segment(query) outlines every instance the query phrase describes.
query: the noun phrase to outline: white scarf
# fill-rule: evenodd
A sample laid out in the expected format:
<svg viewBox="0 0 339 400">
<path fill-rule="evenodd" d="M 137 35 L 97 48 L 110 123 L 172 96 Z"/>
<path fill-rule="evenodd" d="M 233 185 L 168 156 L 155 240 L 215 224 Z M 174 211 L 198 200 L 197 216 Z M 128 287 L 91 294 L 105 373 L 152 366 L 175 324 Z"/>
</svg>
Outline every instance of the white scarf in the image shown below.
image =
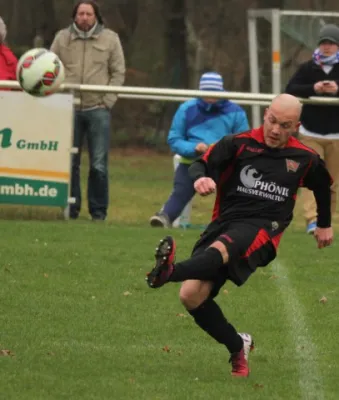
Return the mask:
<svg viewBox="0 0 339 400">
<path fill-rule="evenodd" d="M 73 27 L 76 32 L 80 38 L 85 40 L 91 38 L 95 31 L 97 27 L 98 23 L 97 21 L 92 28 L 88 31 L 84 31 L 80 30 L 76 24 L 74 23 L 73 22 Z"/>
</svg>

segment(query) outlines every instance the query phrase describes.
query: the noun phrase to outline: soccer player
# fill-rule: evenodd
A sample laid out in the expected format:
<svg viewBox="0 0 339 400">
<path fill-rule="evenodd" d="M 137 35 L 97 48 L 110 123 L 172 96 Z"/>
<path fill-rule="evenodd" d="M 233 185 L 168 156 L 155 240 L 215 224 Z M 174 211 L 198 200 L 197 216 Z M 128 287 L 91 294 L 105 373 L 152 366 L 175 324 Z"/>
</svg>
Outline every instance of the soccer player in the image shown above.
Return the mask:
<svg viewBox="0 0 339 400">
<path fill-rule="evenodd" d="M 297 98 L 288 94 L 281 94 L 275 98 L 265 112 L 263 126 L 248 132 L 224 137 L 190 167 L 190 174 L 194 182 L 194 188 L 202 197 L 217 191 L 212 221 L 194 246 L 191 258 L 175 263 L 175 241 L 170 235 L 161 240 L 155 254 L 156 264 L 145 280 L 151 288 L 158 288 L 169 282 L 183 282 L 180 291 L 181 301 L 198 326 L 229 350 L 232 367 L 232 375 L 244 377 L 249 376 L 248 356 L 253 343 L 251 335 L 238 333 L 225 317 L 214 299 L 228 279 L 238 286 L 244 284 L 257 267 L 263 267 L 274 260 L 282 234 L 292 220 L 297 191 L 301 185 L 313 191 L 318 207 L 317 227 L 314 235 L 319 248 L 329 246 L 334 238 L 331 223 L 330 196 L 331 178 L 323 162 L 317 153 L 304 145 L 292 136 L 298 129 L 302 105 Z"/>
</svg>

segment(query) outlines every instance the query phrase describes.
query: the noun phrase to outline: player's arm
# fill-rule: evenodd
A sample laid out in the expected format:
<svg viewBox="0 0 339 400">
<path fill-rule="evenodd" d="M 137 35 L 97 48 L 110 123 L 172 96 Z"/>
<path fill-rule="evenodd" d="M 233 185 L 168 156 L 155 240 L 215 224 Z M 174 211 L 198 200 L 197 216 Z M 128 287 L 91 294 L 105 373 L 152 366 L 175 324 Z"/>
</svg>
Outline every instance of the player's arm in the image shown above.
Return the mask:
<svg viewBox="0 0 339 400">
<path fill-rule="evenodd" d="M 303 186 L 304 186 L 313 191 L 317 206 L 317 228 L 314 234 L 316 240 L 317 240 L 319 249 L 320 248 L 328 246 L 333 242 L 333 230 L 331 226 L 331 192 L 330 188 L 333 181 L 323 161 L 319 156 L 314 156 L 314 157 L 303 181 Z"/>
<path fill-rule="evenodd" d="M 194 182 L 194 188 L 200 195 L 204 196 L 214 192 L 216 188 L 216 178 L 227 166 L 234 157 L 237 150 L 234 141 L 235 136 L 231 135 L 232 136 L 226 136 L 214 145 L 212 145 L 204 155 L 190 166 L 189 171 L 190 176 Z"/>
</svg>

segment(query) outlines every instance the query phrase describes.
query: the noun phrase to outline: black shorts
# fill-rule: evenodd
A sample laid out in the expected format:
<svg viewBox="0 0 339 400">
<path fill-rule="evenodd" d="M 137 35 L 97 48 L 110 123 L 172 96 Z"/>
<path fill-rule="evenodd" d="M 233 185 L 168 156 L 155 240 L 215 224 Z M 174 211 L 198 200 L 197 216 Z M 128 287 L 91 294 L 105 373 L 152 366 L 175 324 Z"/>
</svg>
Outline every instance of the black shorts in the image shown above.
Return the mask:
<svg viewBox="0 0 339 400">
<path fill-rule="evenodd" d="M 196 255 L 208 248 L 212 243 L 218 240 L 225 244 L 229 255 L 229 262 L 219 270 L 219 273 L 213 281 L 214 286 L 210 297 L 216 297 L 220 289 L 228 279 L 240 287 L 259 266 L 265 266 L 271 262 L 276 256 L 276 251 L 282 232 L 272 231 L 270 225 L 264 222 L 255 221 L 251 222 L 238 222 L 220 223 L 216 221 L 211 223 L 203 233 L 193 248 L 192 255 Z"/>
</svg>

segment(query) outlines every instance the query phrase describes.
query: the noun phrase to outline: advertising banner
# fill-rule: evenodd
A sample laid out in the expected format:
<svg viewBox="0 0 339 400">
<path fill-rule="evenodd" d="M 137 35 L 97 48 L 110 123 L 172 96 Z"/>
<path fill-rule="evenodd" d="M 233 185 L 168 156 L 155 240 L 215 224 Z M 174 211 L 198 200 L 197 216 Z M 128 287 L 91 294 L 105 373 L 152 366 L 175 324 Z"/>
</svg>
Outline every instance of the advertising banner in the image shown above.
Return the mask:
<svg viewBox="0 0 339 400">
<path fill-rule="evenodd" d="M 55 94 L 45 98 L 36 98 L 22 92 L 11 92 L 1 91 L 0 96 L 0 203 L 7 204 L 37 205 L 66 207 L 69 199 L 71 162 L 71 155 L 73 128 L 73 96 L 68 94 Z"/>
</svg>

